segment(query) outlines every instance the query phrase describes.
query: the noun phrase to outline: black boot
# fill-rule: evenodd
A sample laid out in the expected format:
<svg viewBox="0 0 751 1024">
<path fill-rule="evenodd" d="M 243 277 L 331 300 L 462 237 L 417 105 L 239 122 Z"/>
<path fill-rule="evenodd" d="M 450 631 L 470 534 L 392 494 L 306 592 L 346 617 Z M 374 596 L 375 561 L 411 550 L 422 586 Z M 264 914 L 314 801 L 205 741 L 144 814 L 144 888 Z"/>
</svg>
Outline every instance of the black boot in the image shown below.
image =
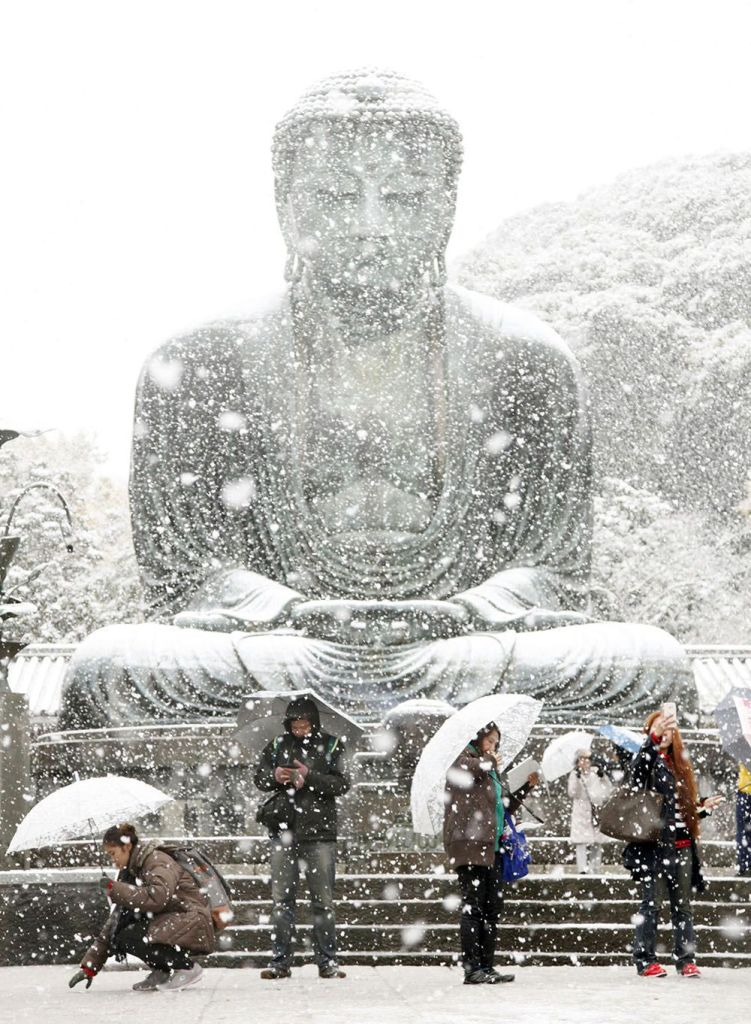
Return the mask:
<svg viewBox="0 0 751 1024">
<path fill-rule="evenodd" d="M 486 968 L 482 970 L 485 975 L 487 984 L 492 984 L 509 983 L 515 981 L 515 975 L 511 973 L 499 973 L 493 968 Z"/>
<path fill-rule="evenodd" d="M 342 979 L 346 977 L 346 973 L 335 963 L 330 963 L 324 966 L 320 966 L 318 970 L 319 977 L 325 979 Z"/>
<path fill-rule="evenodd" d="M 464 981 L 464 985 L 487 984 L 488 980 L 486 973 L 480 969 L 465 971 Z"/>
<path fill-rule="evenodd" d="M 264 980 L 276 980 L 289 978 L 291 975 L 291 969 L 284 967 L 274 965 L 262 970 L 260 976 Z"/>
</svg>

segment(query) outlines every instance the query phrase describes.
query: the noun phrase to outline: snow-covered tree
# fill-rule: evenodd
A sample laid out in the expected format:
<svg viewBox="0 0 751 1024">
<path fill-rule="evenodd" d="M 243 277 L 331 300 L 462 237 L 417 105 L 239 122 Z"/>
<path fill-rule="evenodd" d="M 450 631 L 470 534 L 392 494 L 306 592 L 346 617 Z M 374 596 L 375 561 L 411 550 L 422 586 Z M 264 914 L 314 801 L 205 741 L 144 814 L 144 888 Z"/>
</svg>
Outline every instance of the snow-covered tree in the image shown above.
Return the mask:
<svg viewBox="0 0 751 1024">
<path fill-rule="evenodd" d="M 751 545 L 743 522 L 739 518 L 731 526 L 720 529 L 710 526 L 706 518 L 692 510 L 683 510 L 668 500 L 616 478 L 605 478 L 595 502 L 594 577 L 619 599 L 615 613 L 625 620 L 653 623 L 688 643 L 739 643 L 748 635 L 748 600 L 751 589 Z"/>
<path fill-rule="evenodd" d="M 589 191 L 574 202 L 545 205 L 508 220 L 457 265 L 460 283 L 536 312 L 560 332 L 580 358 L 589 384 L 593 414 L 595 465 L 600 492 L 595 570 L 623 599 L 626 617 L 654 622 L 693 642 L 749 642 L 751 634 L 747 613 L 751 590 L 745 550 L 749 522 L 739 513 L 751 467 L 751 153 L 738 153 L 673 160 L 623 175 L 609 185 Z"/>
<path fill-rule="evenodd" d="M 600 473 L 637 481 L 702 512 L 731 513 L 742 498 L 751 459 L 751 347 L 748 343 L 751 317 L 751 153 L 668 161 L 621 176 L 613 184 L 592 190 L 573 203 L 548 204 L 506 221 L 457 267 L 462 284 L 533 310 L 557 329 L 579 356 L 591 385 L 596 464 Z"/>
<path fill-rule="evenodd" d="M 46 484 L 61 491 L 69 505 L 73 523 L 72 552 L 67 551 L 66 519 L 63 505 L 49 487 L 35 487 L 23 496 L 16 507 L 10 533 L 21 536 L 21 546 L 6 581 L 6 591 L 18 600 L 33 602 L 38 612 L 6 628 L 8 634 L 28 642 L 78 641 L 99 626 L 120 621 L 137 621 L 140 617 L 140 592 L 132 549 L 125 489 L 100 474 L 101 457 L 92 438 L 83 434 L 68 438 L 52 434 L 29 438 L 18 438 L 0 449 L 0 527 L 3 531 L 14 499 L 29 485 Z M 41 565 L 41 571 L 32 579 L 26 579 Z"/>
</svg>

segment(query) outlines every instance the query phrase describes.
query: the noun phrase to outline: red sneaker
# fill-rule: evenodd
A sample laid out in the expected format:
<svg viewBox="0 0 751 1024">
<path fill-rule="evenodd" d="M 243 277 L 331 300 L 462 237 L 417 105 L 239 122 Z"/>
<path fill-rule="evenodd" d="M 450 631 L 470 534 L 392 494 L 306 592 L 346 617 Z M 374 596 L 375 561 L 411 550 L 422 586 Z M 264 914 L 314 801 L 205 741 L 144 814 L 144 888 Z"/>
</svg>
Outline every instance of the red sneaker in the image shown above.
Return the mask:
<svg viewBox="0 0 751 1024">
<path fill-rule="evenodd" d="M 640 976 L 645 977 L 666 977 L 667 971 L 657 962 L 651 964 L 644 970 L 640 972 Z M 691 964 L 686 966 L 692 966 Z"/>
<path fill-rule="evenodd" d="M 696 978 L 701 977 L 701 973 L 697 966 L 693 963 L 686 963 L 680 971 L 682 977 L 694 977 Z"/>
</svg>

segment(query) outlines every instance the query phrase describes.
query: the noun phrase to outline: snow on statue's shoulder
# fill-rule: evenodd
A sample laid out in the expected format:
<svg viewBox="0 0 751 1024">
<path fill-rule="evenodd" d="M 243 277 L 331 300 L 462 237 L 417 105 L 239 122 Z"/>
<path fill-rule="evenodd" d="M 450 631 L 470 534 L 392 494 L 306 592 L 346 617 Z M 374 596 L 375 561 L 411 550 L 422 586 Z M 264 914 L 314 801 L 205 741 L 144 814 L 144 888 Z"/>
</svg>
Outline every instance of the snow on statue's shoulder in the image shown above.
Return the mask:
<svg viewBox="0 0 751 1024">
<path fill-rule="evenodd" d="M 490 296 L 455 285 L 451 285 L 450 290 L 455 293 L 459 300 L 475 316 L 485 324 L 496 329 L 501 336 L 514 340 L 536 342 L 559 352 L 569 360 L 572 356 L 572 351 L 556 331 L 531 312 L 500 301 Z"/>
<path fill-rule="evenodd" d="M 207 350 L 220 351 L 225 345 L 229 350 L 256 343 L 261 344 L 269 338 L 269 325 L 282 320 L 289 315 L 289 305 L 286 292 L 279 291 L 266 299 L 256 310 L 235 316 L 219 318 L 178 334 L 160 343 L 147 359 L 147 366 L 175 359 L 200 359 Z"/>
</svg>

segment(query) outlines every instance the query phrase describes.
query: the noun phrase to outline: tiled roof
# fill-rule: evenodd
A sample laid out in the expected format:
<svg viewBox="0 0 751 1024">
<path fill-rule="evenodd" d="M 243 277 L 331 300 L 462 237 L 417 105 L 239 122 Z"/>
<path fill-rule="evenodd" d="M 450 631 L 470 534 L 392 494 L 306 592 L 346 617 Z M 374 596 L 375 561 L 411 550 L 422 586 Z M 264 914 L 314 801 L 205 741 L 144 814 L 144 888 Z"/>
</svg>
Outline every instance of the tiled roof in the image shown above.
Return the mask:
<svg viewBox="0 0 751 1024">
<path fill-rule="evenodd" d="M 24 649 L 9 665 L 9 684 L 12 691 L 26 694 L 29 701 L 29 709 L 32 717 L 55 716 L 60 712 L 62 684 L 68 661 L 76 648 L 76 644 L 33 644 Z M 704 714 L 709 714 L 731 688 L 751 687 L 751 646 L 703 645 L 686 647 L 692 663 L 701 709 Z"/>
<path fill-rule="evenodd" d="M 73 644 L 33 644 L 23 649 L 9 665 L 8 680 L 11 691 L 25 694 L 28 700 L 30 715 L 34 718 L 44 716 L 55 716 L 60 712 L 62 693 L 62 684 L 68 662 L 77 645 Z"/>
<path fill-rule="evenodd" d="M 702 713 L 711 713 L 729 690 L 737 688 L 751 688 L 751 645 L 732 646 L 720 645 L 686 646 L 691 660 Z"/>
</svg>

